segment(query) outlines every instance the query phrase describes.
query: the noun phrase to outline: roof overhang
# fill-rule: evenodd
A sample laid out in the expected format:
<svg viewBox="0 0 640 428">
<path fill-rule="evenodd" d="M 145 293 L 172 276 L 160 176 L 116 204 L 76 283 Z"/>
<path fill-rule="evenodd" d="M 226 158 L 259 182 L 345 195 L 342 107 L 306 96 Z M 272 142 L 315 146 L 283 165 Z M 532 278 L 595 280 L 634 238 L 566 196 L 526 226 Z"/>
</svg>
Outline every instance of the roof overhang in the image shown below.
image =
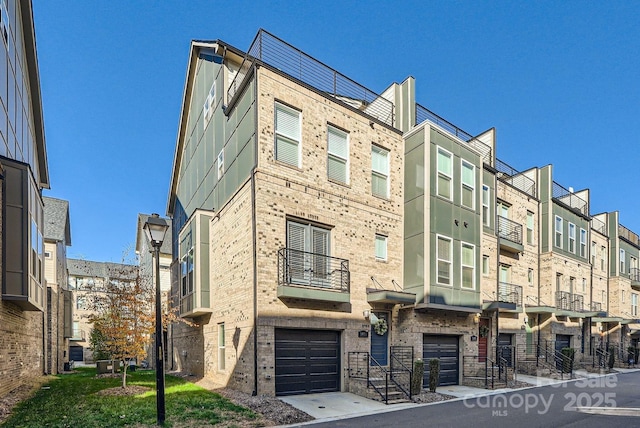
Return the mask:
<svg viewBox="0 0 640 428">
<path fill-rule="evenodd" d="M 374 289 L 372 290 L 367 290 L 367 299 L 368 303 L 400 304 L 414 304 L 416 301 L 416 294 L 401 291 L 387 290 L 380 290 Z"/>
<path fill-rule="evenodd" d="M 433 303 L 422 303 L 414 305 L 414 310 L 418 311 L 438 310 L 451 312 L 472 313 L 480 313 L 482 308 L 478 307 L 454 306 L 450 305 Z"/>
</svg>

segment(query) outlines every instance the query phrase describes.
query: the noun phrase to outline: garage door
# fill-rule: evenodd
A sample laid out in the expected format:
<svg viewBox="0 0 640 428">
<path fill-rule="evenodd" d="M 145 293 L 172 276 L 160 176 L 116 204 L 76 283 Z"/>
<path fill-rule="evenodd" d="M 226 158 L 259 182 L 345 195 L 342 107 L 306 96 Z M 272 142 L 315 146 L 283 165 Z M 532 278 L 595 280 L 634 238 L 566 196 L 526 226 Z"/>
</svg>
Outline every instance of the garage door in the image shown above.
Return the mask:
<svg viewBox="0 0 640 428">
<path fill-rule="evenodd" d="M 442 386 L 458 384 L 459 374 L 459 351 L 458 344 L 459 340 L 457 336 L 446 336 L 424 335 L 423 344 L 423 359 L 425 362 L 425 372 L 423 380 L 423 384 L 425 388 L 429 386 L 429 376 L 428 363 L 430 359 L 435 358 L 440 359 L 440 368 L 439 385 Z"/>
<path fill-rule="evenodd" d="M 340 381 L 340 333 L 335 331 L 275 329 L 275 378 L 276 396 L 339 391 Z"/>
<path fill-rule="evenodd" d="M 83 361 L 83 347 L 79 346 L 70 346 L 69 349 L 69 360 L 72 361 Z"/>
</svg>

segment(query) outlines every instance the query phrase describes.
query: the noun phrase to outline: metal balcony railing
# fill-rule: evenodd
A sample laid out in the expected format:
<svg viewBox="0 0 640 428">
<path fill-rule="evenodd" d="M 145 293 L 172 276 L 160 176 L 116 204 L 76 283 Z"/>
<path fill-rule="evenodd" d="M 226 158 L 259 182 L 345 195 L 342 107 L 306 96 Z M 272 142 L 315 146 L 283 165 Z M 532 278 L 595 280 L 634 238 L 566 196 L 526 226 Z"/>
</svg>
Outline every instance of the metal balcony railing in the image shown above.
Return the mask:
<svg viewBox="0 0 640 428">
<path fill-rule="evenodd" d="M 630 279 L 635 282 L 640 282 L 640 269 L 638 268 L 630 268 L 629 275 Z"/>
<path fill-rule="evenodd" d="M 75 341 L 84 341 L 86 338 L 86 332 L 80 329 L 73 329 L 72 338 L 71 336 L 70 340 Z"/>
<path fill-rule="evenodd" d="M 473 148 L 480 153 L 483 163 L 491 165 L 492 161 L 492 148 L 475 137 L 459 128 L 430 110 L 416 103 L 416 126 L 427 120 L 437 125 L 453 135 L 469 144 Z"/>
<path fill-rule="evenodd" d="M 231 100 L 241 86 L 253 63 L 257 59 L 318 90 L 362 111 L 368 115 L 390 126 L 394 126 L 394 107 L 393 103 L 375 92 L 370 90 L 291 45 L 266 31 L 261 29 L 254 39 L 241 66 L 228 91 L 228 99 Z"/>
<path fill-rule="evenodd" d="M 300 251 L 287 248 L 281 248 L 278 252 L 278 285 L 296 285 L 336 291 L 347 293 L 350 291 L 350 280 L 349 261 L 344 259 L 336 258 L 321 254 Z"/>
<path fill-rule="evenodd" d="M 576 312 L 582 312 L 584 309 L 584 296 L 582 295 L 577 294 L 573 294 L 571 298 L 571 302 L 572 310 Z"/>
<path fill-rule="evenodd" d="M 604 222 L 597 218 L 593 217 L 591 220 L 591 228 L 596 231 L 604 235 L 608 235 L 606 231 L 606 227 Z"/>
<path fill-rule="evenodd" d="M 619 225 L 618 229 L 619 237 L 620 237 L 632 243 L 637 246 L 640 246 L 640 237 L 629 229 L 622 225 Z"/>
<path fill-rule="evenodd" d="M 556 305 L 556 309 L 567 310 L 572 310 L 572 297 L 571 293 L 563 291 L 558 291 L 555 293 Z"/>
<path fill-rule="evenodd" d="M 589 216 L 589 209 L 587 201 L 584 200 L 575 194 L 571 191 L 565 188 L 559 184 L 557 182 L 553 181 L 552 197 L 562 203 L 578 211 L 585 216 Z"/>
<path fill-rule="evenodd" d="M 512 303 L 517 305 L 515 306 L 521 307 L 523 298 L 523 288 L 524 287 L 504 282 L 500 282 L 498 289 L 498 296 L 497 298 L 499 302 Z"/>
<path fill-rule="evenodd" d="M 591 303 L 590 307 L 591 311 L 598 312 L 602 311 L 602 304 L 599 302 L 591 302 Z"/>
<path fill-rule="evenodd" d="M 506 218 L 501 216 L 497 216 L 498 224 L 498 233 L 499 237 L 510 241 L 518 244 L 522 244 L 523 234 L 523 229 L 522 225 Z"/>
<path fill-rule="evenodd" d="M 496 169 L 499 171 L 497 176 L 499 180 L 508 184 L 535 198 L 537 194 L 535 181 L 499 159 L 496 159 Z"/>
</svg>

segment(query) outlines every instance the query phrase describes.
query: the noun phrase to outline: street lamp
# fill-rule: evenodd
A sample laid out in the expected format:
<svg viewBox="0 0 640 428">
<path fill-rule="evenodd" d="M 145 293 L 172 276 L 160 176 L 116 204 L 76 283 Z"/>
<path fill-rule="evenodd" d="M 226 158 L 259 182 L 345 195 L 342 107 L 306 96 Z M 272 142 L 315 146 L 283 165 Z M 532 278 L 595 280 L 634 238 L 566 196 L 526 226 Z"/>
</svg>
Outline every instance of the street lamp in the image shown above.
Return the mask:
<svg viewBox="0 0 640 428">
<path fill-rule="evenodd" d="M 162 343 L 163 334 L 162 323 L 161 298 L 160 287 L 160 273 L 159 254 L 164 238 L 168 226 L 166 221 L 154 213 L 147 220 L 144 225 L 144 231 L 153 249 L 155 260 L 156 286 L 156 298 L 155 307 L 156 311 L 155 326 L 156 385 L 157 403 L 157 425 L 163 425 L 165 420 L 165 389 L 164 366 L 164 355 Z"/>
</svg>

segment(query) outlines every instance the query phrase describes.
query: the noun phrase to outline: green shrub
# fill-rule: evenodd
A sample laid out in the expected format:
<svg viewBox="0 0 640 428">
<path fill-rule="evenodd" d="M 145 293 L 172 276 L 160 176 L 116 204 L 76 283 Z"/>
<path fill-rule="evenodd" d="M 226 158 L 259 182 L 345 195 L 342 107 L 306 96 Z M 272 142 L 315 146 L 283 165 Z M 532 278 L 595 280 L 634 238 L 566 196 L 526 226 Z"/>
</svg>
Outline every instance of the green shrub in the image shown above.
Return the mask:
<svg viewBox="0 0 640 428">
<path fill-rule="evenodd" d="M 429 390 L 432 392 L 436 392 L 436 389 L 439 383 L 440 363 L 439 359 L 430 359 L 429 364 L 429 370 L 430 374 L 429 381 Z"/>
<path fill-rule="evenodd" d="M 419 395 L 422 389 L 422 384 L 424 373 L 424 361 L 418 358 L 414 363 L 413 372 L 413 376 L 411 382 L 411 395 Z"/>
<path fill-rule="evenodd" d="M 572 373 L 575 354 L 575 349 L 568 347 L 560 349 L 563 356 L 562 365 L 562 369 L 563 373 Z"/>
</svg>

